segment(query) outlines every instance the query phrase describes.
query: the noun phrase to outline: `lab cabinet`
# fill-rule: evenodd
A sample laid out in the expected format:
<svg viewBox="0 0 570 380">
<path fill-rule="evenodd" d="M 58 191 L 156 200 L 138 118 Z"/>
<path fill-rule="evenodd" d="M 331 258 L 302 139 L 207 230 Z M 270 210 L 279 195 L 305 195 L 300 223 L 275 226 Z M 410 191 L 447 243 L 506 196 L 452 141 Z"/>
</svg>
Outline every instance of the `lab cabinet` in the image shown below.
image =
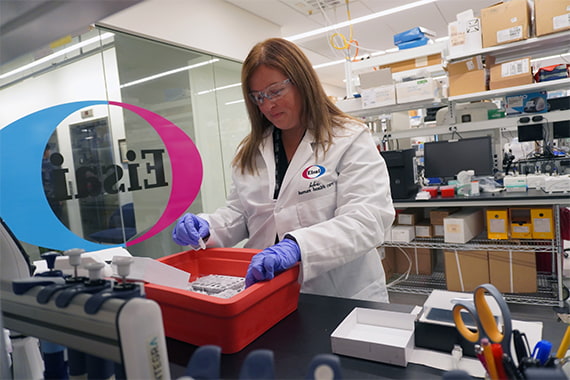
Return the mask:
<svg viewBox="0 0 570 380">
<path fill-rule="evenodd" d="M 507 301 L 517 303 L 562 306 L 569 293 L 562 282 L 563 242 L 560 235 L 560 210 L 570 205 L 570 198 L 567 193 L 549 194 L 535 190 L 532 197 L 525 193 L 505 199 L 483 195 L 479 198 L 419 201 L 394 201 L 397 209 L 410 208 L 431 209 L 437 207 L 525 207 L 534 206 L 553 209 L 554 236 L 543 239 L 537 239 L 530 235 L 515 240 L 499 239 L 488 240 L 486 232 L 464 244 L 445 243 L 443 236 L 421 237 L 417 236 L 409 242 L 386 242 L 383 246 L 407 249 L 428 248 L 439 252 L 470 251 L 506 252 L 524 255 L 535 253 L 548 264 L 548 270 L 537 272 L 537 291 L 529 293 L 504 293 Z M 358 100 L 353 98 L 349 113 L 372 124 L 381 121 L 394 112 L 446 106 L 449 114 L 443 123 L 426 123 L 415 128 L 374 130 L 376 136 L 384 142 L 397 141 L 400 148 L 400 142 L 404 139 L 439 136 L 440 139 L 458 134 L 461 138 L 484 134 L 492 135 L 496 167 L 502 150 L 502 135 L 516 136 L 519 115 L 509 115 L 503 118 L 466 122 L 459 117 L 458 109 L 471 102 L 485 100 L 490 101 L 516 94 L 545 91 L 570 90 L 570 78 L 562 79 L 447 97 L 436 97 L 423 101 L 365 108 L 358 107 Z M 435 44 L 431 47 L 391 53 L 354 63 L 348 63 L 347 94 L 354 94 L 352 77 L 368 69 L 372 70 L 400 60 L 410 60 L 417 56 L 440 53 L 444 61 L 455 62 L 477 56 L 494 56 L 498 63 L 527 57 L 540 58 L 570 54 L 563 46 L 570 46 L 570 30 L 540 37 L 535 37 L 512 43 L 486 48 L 461 55 L 449 55 L 445 44 Z M 397 273 L 387 281 L 393 281 L 388 288 L 393 292 L 428 294 L 434 289 L 446 289 L 446 278 L 443 270 L 435 270 L 431 274 L 425 275 L 411 273 L 406 276 Z M 550 123 L 570 120 L 570 110 L 566 109 L 542 113 Z M 434 65 L 422 72 L 433 77 L 445 75 L 442 65 Z M 403 74 L 398 72 L 393 79 L 398 80 Z"/>
</svg>

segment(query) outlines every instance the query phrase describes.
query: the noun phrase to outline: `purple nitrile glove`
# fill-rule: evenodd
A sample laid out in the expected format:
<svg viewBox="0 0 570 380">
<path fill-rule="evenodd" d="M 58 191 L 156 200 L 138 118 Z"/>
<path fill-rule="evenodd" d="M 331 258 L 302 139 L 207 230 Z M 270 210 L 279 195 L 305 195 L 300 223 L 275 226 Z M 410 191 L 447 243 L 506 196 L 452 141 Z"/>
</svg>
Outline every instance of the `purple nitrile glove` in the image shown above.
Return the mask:
<svg viewBox="0 0 570 380">
<path fill-rule="evenodd" d="M 247 271 L 245 280 L 246 288 L 259 281 L 273 279 L 276 272 L 283 271 L 291 267 L 301 259 L 300 248 L 296 241 L 288 238 L 286 238 L 276 244 L 267 248 L 253 256 Z"/>
<path fill-rule="evenodd" d="M 185 245 L 189 245 L 193 247 L 200 247 L 200 238 L 206 238 L 210 235 L 209 229 L 209 225 L 207 221 L 191 213 L 187 213 L 179 220 L 173 230 L 172 237 L 175 243 L 185 246 Z"/>
</svg>

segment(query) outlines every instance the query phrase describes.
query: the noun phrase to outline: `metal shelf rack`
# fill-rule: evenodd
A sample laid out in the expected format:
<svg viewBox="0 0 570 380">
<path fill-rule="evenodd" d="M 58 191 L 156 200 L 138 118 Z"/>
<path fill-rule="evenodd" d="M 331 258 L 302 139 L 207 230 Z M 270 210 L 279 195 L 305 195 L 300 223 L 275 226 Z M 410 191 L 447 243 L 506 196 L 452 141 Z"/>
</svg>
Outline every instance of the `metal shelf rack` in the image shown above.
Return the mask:
<svg viewBox="0 0 570 380">
<path fill-rule="evenodd" d="M 447 290 L 446 286 L 445 275 L 443 272 L 434 272 L 430 275 L 415 275 L 411 274 L 401 281 L 397 280 L 404 274 L 395 274 L 389 279 L 387 279 L 388 289 L 393 292 L 413 294 L 422 294 L 429 295 L 434 289 L 441 290 Z M 539 273 L 537 276 L 537 282 L 538 288 L 536 293 L 522 293 L 518 294 L 510 293 L 502 293 L 507 302 L 521 304 L 554 306 L 559 306 L 556 277 L 546 273 Z"/>
<path fill-rule="evenodd" d="M 485 237 L 485 233 L 464 244 L 454 243 L 445 243 L 443 237 L 425 238 L 417 238 L 408 243 L 398 242 L 385 242 L 383 245 L 387 247 L 418 248 L 443 249 L 448 250 L 483 250 L 506 251 L 510 250 L 517 251 L 550 252 L 556 252 L 555 247 L 556 243 L 554 239 L 550 240 L 513 239 L 505 240 L 490 240 Z"/>
</svg>

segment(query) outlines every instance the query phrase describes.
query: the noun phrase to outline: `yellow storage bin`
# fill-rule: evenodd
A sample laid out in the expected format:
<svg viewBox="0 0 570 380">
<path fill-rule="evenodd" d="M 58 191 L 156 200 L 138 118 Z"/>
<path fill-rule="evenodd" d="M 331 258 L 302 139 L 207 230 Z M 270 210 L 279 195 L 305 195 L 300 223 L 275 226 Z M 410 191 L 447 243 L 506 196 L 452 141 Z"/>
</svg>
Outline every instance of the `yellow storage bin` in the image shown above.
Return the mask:
<svg viewBox="0 0 570 380">
<path fill-rule="evenodd" d="M 554 235 L 553 208 L 532 208 L 531 211 L 532 235 L 533 239 L 553 239 Z"/>
<path fill-rule="evenodd" d="M 488 239 L 499 239 L 504 240 L 508 239 L 509 235 L 508 227 L 509 229 L 508 210 L 507 208 L 501 209 L 490 208 L 486 210 L 486 219 L 487 231 Z"/>
<path fill-rule="evenodd" d="M 516 239 L 532 239 L 532 222 L 530 208 L 510 208 L 510 232 L 511 238 Z"/>
</svg>

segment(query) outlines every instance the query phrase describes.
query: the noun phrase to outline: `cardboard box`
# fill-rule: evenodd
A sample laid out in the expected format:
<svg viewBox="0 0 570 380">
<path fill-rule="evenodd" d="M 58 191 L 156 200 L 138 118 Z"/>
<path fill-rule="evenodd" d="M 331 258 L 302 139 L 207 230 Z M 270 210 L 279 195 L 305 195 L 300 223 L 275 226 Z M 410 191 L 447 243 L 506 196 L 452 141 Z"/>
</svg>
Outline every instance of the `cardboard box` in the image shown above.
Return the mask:
<svg viewBox="0 0 570 380">
<path fill-rule="evenodd" d="M 533 239 L 554 239 L 554 231 L 553 212 L 552 208 L 533 208 L 529 211 L 531 212 L 532 236 Z"/>
<path fill-rule="evenodd" d="M 503 184 L 507 192 L 527 192 L 527 177 L 523 175 L 508 175 L 503 178 Z"/>
<path fill-rule="evenodd" d="M 445 276 L 446 278 L 447 290 L 453 291 L 470 292 L 480 285 L 489 282 L 490 279 L 489 274 L 488 255 L 487 251 L 446 251 L 444 253 Z"/>
<path fill-rule="evenodd" d="M 440 65 L 444 62 L 440 53 L 426 56 L 419 57 L 412 59 L 402 61 L 393 63 L 386 65 L 379 66 L 380 69 L 390 69 L 392 73 L 418 69 L 436 65 Z"/>
<path fill-rule="evenodd" d="M 444 219 L 444 241 L 448 243 L 466 243 L 484 231 L 484 218 L 482 209 L 476 209 L 466 208 L 445 218 Z"/>
<path fill-rule="evenodd" d="M 414 323 L 416 318 L 415 314 L 360 308 L 354 308 L 350 313 L 331 334 L 331 347 L 333 353 L 406 367 L 414 348 Z"/>
<path fill-rule="evenodd" d="M 433 227 L 433 231 L 434 237 L 443 237 L 444 235 L 444 225 L 432 225 Z"/>
<path fill-rule="evenodd" d="M 380 254 L 382 263 L 384 270 L 386 281 L 387 281 L 396 273 L 396 261 L 395 257 L 396 255 L 395 248 L 391 247 L 382 247 L 378 249 L 381 250 Z"/>
<path fill-rule="evenodd" d="M 439 99 L 441 96 L 441 89 L 440 84 L 435 78 L 425 78 L 404 82 L 396 83 L 396 92 L 397 104 L 434 99 Z"/>
<path fill-rule="evenodd" d="M 480 50 L 482 49 L 482 40 L 481 19 L 478 17 L 474 17 L 472 10 L 470 14 L 463 17 L 461 13 L 457 15 L 457 20 L 453 21 L 448 24 L 449 48 L 449 55 L 461 55 Z"/>
<path fill-rule="evenodd" d="M 449 81 L 449 96 L 456 96 L 471 93 L 487 91 L 487 72 L 483 64 L 482 56 L 478 55 L 463 60 L 452 62 L 447 65 L 447 69 Z"/>
<path fill-rule="evenodd" d="M 532 239 L 532 220 L 530 210 L 529 208 L 509 208 L 510 232 L 511 238 L 516 239 Z"/>
<path fill-rule="evenodd" d="M 530 9 L 527 0 L 511 0 L 506 2 L 502 2 L 486 8 L 481 9 L 482 43 L 485 48 L 526 39 L 530 37 L 530 22 L 531 18 Z"/>
<path fill-rule="evenodd" d="M 460 208 L 456 207 L 442 207 L 430 210 L 430 223 L 433 225 L 443 225 L 444 223 L 444 218 L 460 210 Z"/>
<path fill-rule="evenodd" d="M 432 249 L 426 248 L 401 248 L 402 252 L 399 248 L 395 248 L 396 273 L 406 273 L 410 267 L 410 274 L 419 275 L 432 275 L 436 257 Z"/>
<path fill-rule="evenodd" d="M 548 111 L 547 91 L 542 91 L 536 92 L 506 96 L 505 106 L 507 115 L 511 115 L 525 113 L 543 113 Z"/>
<path fill-rule="evenodd" d="M 490 208 L 486 210 L 486 217 L 487 233 L 488 239 L 496 239 L 505 240 L 509 238 L 509 224 L 508 209 L 504 208 Z"/>
<path fill-rule="evenodd" d="M 156 301 L 161 309 L 166 336 L 178 340 L 198 346 L 210 344 L 220 346 L 223 353 L 233 353 L 238 352 L 297 308 L 300 286 L 298 281 L 299 265 L 295 266 L 277 275 L 272 280 L 257 283 L 227 299 L 216 297 L 187 290 L 152 284 L 145 284 L 146 297 Z M 251 259 L 260 250 L 233 248 L 216 248 L 183 252 L 160 258 L 159 261 L 192 274 L 190 280 L 209 274 L 217 274 L 244 277 Z"/>
<path fill-rule="evenodd" d="M 415 233 L 416 237 L 428 238 L 433 237 L 433 228 L 431 224 L 427 221 L 423 221 L 415 225 Z"/>
<path fill-rule="evenodd" d="M 489 89 L 492 90 L 523 85 L 532 84 L 534 80 L 533 78 L 530 57 L 523 58 L 498 64 L 495 63 L 495 58 L 487 55 L 486 64 L 490 74 L 489 85 Z"/>
<path fill-rule="evenodd" d="M 387 85 L 393 85 L 393 79 L 392 74 L 390 69 L 380 69 L 376 70 L 359 74 L 359 87 L 362 89 L 367 89 L 374 88 Z"/>
<path fill-rule="evenodd" d="M 423 218 L 423 208 L 408 208 L 399 212 L 397 216 L 397 221 L 399 225 L 414 225 L 420 222 Z"/>
<path fill-rule="evenodd" d="M 377 87 L 365 89 L 361 90 L 362 106 L 363 109 L 369 108 L 378 107 L 396 104 L 396 90 L 394 84 L 390 84 Z"/>
<path fill-rule="evenodd" d="M 415 230 L 414 226 L 402 225 L 392 226 L 391 237 L 391 241 L 396 242 L 411 242 L 415 237 Z"/>
<path fill-rule="evenodd" d="M 534 0 L 535 24 L 535 32 L 536 36 L 540 36 L 561 31 L 570 30 L 570 0 Z"/>
<path fill-rule="evenodd" d="M 537 280 L 536 259 L 534 251 L 488 251 L 489 265 L 489 271 L 490 283 L 494 285 L 499 291 L 507 293 L 537 293 Z"/>
</svg>

